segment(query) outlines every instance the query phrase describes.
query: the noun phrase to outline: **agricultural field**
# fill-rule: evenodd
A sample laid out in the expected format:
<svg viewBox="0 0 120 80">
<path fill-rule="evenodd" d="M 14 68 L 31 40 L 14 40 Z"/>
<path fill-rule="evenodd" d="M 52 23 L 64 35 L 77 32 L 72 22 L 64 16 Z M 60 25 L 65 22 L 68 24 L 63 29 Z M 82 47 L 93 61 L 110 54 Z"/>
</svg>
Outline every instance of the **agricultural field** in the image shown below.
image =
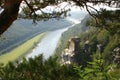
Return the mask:
<svg viewBox="0 0 120 80">
<path fill-rule="evenodd" d="M 15 48 L 9 52 L 5 53 L 5 54 L 0 56 L 0 63 L 6 64 L 10 61 L 12 61 L 12 62 L 26 55 L 26 53 L 32 49 L 35 45 L 37 43 L 44 37 L 46 33 L 41 33 L 43 34 L 40 34 L 27 41 L 19 46 Z"/>
</svg>

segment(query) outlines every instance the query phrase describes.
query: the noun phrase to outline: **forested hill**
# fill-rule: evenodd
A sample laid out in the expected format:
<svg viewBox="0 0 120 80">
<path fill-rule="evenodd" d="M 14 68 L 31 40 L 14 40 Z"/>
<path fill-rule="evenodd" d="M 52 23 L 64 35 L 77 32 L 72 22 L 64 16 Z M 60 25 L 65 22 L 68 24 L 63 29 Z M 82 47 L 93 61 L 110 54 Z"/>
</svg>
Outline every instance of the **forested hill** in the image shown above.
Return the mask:
<svg viewBox="0 0 120 80">
<path fill-rule="evenodd" d="M 89 42 L 89 48 L 88 50 L 91 55 L 95 54 L 94 55 L 94 56 L 98 54 L 96 53 L 99 53 L 97 45 L 101 47 L 101 51 L 102 55 L 106 62 L 106 64 L 110 64 L 114 62 L 113 56 L 115 57 L 116 54 L 114 53 L 117 48 L 120 49 L 120 39 L 119 41 L 120 37 L 119 33 L 120 29 L 119 26 L 115 26 L 118 25 L 119 25 L 119 19 L 114 19 L 113 24 L 112 26 L 112 24 L 108 26 L 107 25 L 107 30 L 106 28 L 102 28 L 98 26 L 102 24 L 97 25 L 97 27 L 93 25 L 92 26 L 88 24 L 91 23 L 89 24 L 95 23 L 91 20 L 93 19 L 88 15 L 81 21 L 81 23 L 71 28 L 67 31 L 63 33 L 60 41 L 56 50 L 55 55 L 59 57 L 62 52 L 66 47 L 67 49 L 69 39 L 74 38 L 72 37 L 78 36 L 81 40 L 80 44 L 78 45 L 80 45 L 80 49 L 78 50 L 83 51 L 84 51 L 85 47 L 86 41 Z M 118 51 L 118 55 L 120 55 L 119 50 Z M 114 20 L 115 22 L 117 24 L 114 24 Z M 83 53 L 85 52 L 81 52 L 79 53 Z"/>
<path fill-rule="evenodd" d="M 71 28 L 70 28 L 62 34 L 61 38 L 58 44 L 58 47 L 56 48 L 55 55 L 60 56 L 61 52 L 62 54 L 63 49 L 65 49 L 68 43 L 68 40 L 72 38 L 73 37 L 82 35 L 81 34 L 81 33 L 86 31 L 90 28 L 85 26 L 87 25 L 86 24 L 87 20 L 91 18 L 91 16 L 90 15 L 86 15 L 84 19 L 83 17 L 83 20 L 80 21 L 82 22 L 76 25 Z"/>
<path fill-rule="evenodd" d="M 72 24 L 68 21 L 64 19 L 58 19 L 60 20 L 55 19 L 51 19 L 47 21 L 38 21 L 37 24 L 33 23 L 33 21 L 31 20 L 23 19 L 19 19 L 15 21 L 11 26 L 0 38 L 0 54 L 5 53 L 5 52 L 10 50 L 16 46 L 31 38 L 40 33 L 44 32 L 58 29 L 67 27 L 71 25 Z"/>
<path fill-rule="evenodd" d="M 112 27 L 115 25 L 109 26 L 108 27 L 107 29 L 103 28 L 101 30 L 101 27 L 91 26 L 90 27 L 89 22 L 91 23 L 94 21 L 90 21 L 93 19 L 88 15 L 81 21 L 81 24 L 79 24 L 71 28 L 67 31 L 63 33 L 60 41 L 56 50 L 55 55 L 56 56 L 58 57 L 58 61 L 61 61 L 61 55 L 64 50 L 68 48 L 69 41 L 70 39 L 75 37 L 76 36 L 80 38 L 80 42 L 78 50 L 73 57 L 72 56 L 70 61 L 74 59 L 76 63 L 85 67 L 86 66 L 90 64 L 87 62 L 96 61 L 102 59 L 104 63 L 102 64 L 105 66 L 112 65 L 116 65 L 117 67 L 118 68 L 114 67 L 115 69 L 115 71 L 111 74 L 117 74 L 113 76 L 119 78 L 120 78 L 120 76 L 118 75 L 116 75 L 120 73 L 120 42 L 120 36 L 119 34 L 120 28 L 118 29 L 119 26 Z M 116 23 L 118 24 L 119 24 L 119 20 L 115 19 Z M 111 28 L 113 29 L 108 29 Z M 99 26 L 98 24 L 97 26 Z M 113 22 L 114 24 L 114 21 Z M 118 20 L 118 23 L 117 22 Z"/>
</svg>

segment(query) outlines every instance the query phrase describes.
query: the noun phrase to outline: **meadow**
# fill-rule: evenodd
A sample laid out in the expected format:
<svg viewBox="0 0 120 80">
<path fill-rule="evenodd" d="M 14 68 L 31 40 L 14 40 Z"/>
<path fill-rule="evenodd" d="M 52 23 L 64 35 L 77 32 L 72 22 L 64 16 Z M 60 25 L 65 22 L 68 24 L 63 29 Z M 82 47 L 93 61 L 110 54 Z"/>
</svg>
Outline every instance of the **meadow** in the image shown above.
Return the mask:
<svg viewBox="0 0 120 80">
<path fill-rule="evenodd" d="M 43 33 L 41 34 L 40 34 L 34 37 L 20 45 L 9 52 L 6 53 L 0 56 L 0 63 L 3 63 L 5 66 L 9 61 L 13 61 L 12 62 L 19 59 L 20 58 L 25 56 L 29 51 L 35 47 L 36 43 L 40 42 L 40 41 L 46 34 L 47 33 Z"/>
</svg>

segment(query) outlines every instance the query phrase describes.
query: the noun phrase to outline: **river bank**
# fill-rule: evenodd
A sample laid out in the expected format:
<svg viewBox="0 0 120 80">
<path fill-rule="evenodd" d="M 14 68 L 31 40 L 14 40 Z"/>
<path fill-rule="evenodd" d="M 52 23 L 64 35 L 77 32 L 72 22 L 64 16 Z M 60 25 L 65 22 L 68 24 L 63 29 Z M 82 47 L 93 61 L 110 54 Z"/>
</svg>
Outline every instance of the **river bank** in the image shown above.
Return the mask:
<svg viewBox="0 0 120 80">
<path fill-rule="evenodd" d="M 60 29 L 53 31 L 48 32 L 48 34 L 42 39 L 40 43 L 38 43 L 37 47 L 33 49 L 31 53 L 30 53 L 26 56 L 27 60 L 29 58 L 35 58 L 33 57 L 40 55 L 38 54 L 43 54 L 44 58 L 46 59 L 50 57 L 50 55 L 51 57 L 54 52 L 58 43 L 61 36 L 63 32 L 67 30 L 71 27 L 75 26 L 77 24 L 72 24 L 74 25 L 69 26 L 66 28 Z"/>
<path fill-rule="evenodd" d="M 14 61 L 19 59 L 23 57 L 25 54 L 26 56 L 26 53 L 32 49 L 34 49 L 32 48 L 36 45 L 34 44 L 40 42 L 40 41 L 46 34 L 47 33 L 43 33 L 41 34 L 40 34 L 34 37 L 20 45 L 9 52 L 5 53 L 5 54 L 0 56 L 0 63 L 3 63 L 5 66 L 8 62 L 12 61 L 13 63 Z"/>
</svg>

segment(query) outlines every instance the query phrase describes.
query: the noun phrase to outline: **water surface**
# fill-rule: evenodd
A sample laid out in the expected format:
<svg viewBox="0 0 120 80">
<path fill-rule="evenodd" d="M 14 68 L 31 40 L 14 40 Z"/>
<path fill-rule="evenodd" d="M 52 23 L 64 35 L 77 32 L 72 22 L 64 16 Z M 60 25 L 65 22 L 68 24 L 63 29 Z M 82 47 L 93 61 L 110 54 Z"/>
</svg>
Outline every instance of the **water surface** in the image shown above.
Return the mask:
<svg viewBox="0 0 120 80">
<path fill-rule="evenodd" d="M 50 56 L 52 55 L 56 48 L 56 46 L 60 38 L 62 33 L 68 29 L 70 27 L 72 26 L 70 26 L 67 28 L 65 28 L 53 31 L 49 32 L 41 41 L 42 42 L 38 43 L 37 47 L 32 50 L 32 52 L 26 57 L 28 58 L 32 57 L 33 58 L 38 55 L 43 53 L 44 58 L 46 59 Z"/>
</svg>

